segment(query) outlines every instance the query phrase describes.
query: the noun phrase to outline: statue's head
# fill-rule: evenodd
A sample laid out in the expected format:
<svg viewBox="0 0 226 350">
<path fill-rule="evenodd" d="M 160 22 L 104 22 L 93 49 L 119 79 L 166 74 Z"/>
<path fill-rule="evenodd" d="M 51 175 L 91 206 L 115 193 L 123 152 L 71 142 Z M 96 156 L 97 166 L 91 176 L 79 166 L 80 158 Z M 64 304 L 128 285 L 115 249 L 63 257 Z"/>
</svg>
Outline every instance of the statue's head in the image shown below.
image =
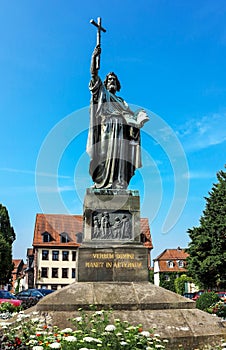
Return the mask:
<svg viewBox="0 0 226 350">
<path fill-rule="evenodd" d="M 109 72 L 111 73 L 108 73 L 104 81 L 104 84 L 107 89 L 108 90 L 113 93 L 117 92 L 115 91 L 120 91 L 121 87 L 121 85 L 117 76 L 114 72 Z"/>
</svg>

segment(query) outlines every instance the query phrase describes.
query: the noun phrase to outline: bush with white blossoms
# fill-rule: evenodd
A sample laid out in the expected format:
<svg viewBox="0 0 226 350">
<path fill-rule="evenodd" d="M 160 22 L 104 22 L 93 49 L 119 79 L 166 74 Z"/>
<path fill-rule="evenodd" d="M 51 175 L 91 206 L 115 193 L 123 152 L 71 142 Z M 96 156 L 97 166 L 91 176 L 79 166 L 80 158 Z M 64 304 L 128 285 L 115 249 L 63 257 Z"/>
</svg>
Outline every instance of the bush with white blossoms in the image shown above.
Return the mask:
<svg viewBox="0 0 226 350">
<path fill-rule="evenodd" d="M 137 350 L 141 349 L 145 350 L 166 349 L 167 345 L 167 340 L 161 340 L 159 335 L 155 334 L 153 330 L 143 330 L 142 325 L 133 326 L 127 322 L 116 319 L 110 322 L 110 316 L 111 312 L 107 311 L 100 311 L 86 312 L 80 309 L 80 316 L 71 320 L 73 327 L 60 330 L 59 328 L 51 325 L 53 321 L 51 318 L 41 316 L 37 313 L 27 315 L 19 313 L 16 322 L 2 326 L 0 337 L 0 350 L 48 350 L 52 349 L 69 350 L 97 350 L 95 349 L 110 350 Z M 225 343 L 222 342 L 221 346 L 213 348 L 217 349 L 226 350 Z M 180 345 L 178 349 L 184 349 Z"/>
</svg>

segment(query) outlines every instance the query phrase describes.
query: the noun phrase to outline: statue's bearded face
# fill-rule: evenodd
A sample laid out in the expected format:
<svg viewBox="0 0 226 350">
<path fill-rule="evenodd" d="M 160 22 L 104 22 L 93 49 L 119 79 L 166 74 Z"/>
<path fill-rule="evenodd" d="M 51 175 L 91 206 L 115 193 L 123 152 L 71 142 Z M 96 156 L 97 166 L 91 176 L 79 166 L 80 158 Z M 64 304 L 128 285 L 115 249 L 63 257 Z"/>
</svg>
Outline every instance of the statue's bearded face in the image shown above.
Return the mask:
<svg viewBox="0 0 226 350">
<path fill-rule="evenodd" d="M 114 94 L 116 93 L 117 89 L 117 80 L 115 76 L 110 74 L 107 79 L 107 90 Z"/>
</svg>

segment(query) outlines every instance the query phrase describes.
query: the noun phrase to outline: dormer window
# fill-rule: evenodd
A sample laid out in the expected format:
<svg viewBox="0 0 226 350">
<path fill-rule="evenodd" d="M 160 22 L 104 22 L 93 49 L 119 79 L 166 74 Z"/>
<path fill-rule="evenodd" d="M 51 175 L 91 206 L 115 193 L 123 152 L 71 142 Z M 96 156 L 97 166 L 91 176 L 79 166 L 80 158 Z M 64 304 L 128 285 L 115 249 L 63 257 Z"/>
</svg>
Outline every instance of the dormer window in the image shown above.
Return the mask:
<svg viewBox="0 0 226 350">
<path fill-rule="evenodd" d="M 43 238 L 43 242 L 46 243 L 47 242 L 51 242 L 52 240 L 52 238 L 50 234 L 46 231 L 43 233 L 42 234 Z"/>
<path fill-rule="evenodd" d="M 172 260 L 168 260 L 170 261 L 167 261 L 167 264 L 169 268 L 173 268 L 174 266 L 174 262 Z"/>
<path fill-rule="evenodd" d="M 70 240 L 69 235 L 65 232 L 64 232 L 60 234 L 61 238 L 61 243 L 65 243 L 70 242 Z"/>
<path fill-rule="evenodd" d="M 178 264 L 179 268 L 183 268 L 184 266 L 184 261 L 182 260 L 178 260 Z"/>
</svg>

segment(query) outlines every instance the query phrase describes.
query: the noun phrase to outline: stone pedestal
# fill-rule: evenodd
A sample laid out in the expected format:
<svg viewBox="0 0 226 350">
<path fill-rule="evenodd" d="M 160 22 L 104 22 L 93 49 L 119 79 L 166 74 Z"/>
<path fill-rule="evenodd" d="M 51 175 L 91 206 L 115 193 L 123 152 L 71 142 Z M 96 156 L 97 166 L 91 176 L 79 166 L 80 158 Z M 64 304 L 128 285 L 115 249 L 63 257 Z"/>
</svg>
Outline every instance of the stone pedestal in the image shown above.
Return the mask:
<svg viewBox="0 0 226 350">
<path fill-rule="evenodd" d="M 148 281 L 148 270 L 147 266 L 148 258 L 148 250 L 140 242 L 140 199 L 138 191 L 124 190 L 88 189 L 84 201 L 84 239 L 78 253 L 77 268 L 77 282 L 144 282 Z"/>
</svg>

